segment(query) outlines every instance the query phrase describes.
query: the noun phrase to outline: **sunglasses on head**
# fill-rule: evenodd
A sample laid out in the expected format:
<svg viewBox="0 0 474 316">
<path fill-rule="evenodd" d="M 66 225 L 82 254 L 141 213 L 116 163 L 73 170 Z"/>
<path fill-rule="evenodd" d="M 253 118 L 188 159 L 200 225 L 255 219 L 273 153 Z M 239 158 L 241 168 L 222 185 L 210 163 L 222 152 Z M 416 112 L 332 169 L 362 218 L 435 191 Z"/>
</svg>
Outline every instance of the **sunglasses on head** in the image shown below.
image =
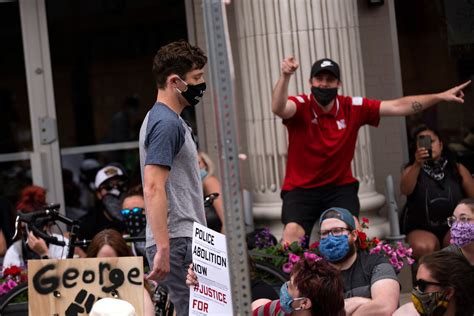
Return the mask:
<svg viewBox="0 0 474 316">
<path fill-rule="evenodd" d="M 122 216 L 126 217 L 132 215 L 137 214 L 141 214 L 144 210 L 144 208 L 136 207 L 135 208 L 127 209 L 122 209 L 121 212 Z"/>
<path fill-rule="evenodd" d="M 436 286 L 442 287 L 444 286 L 440 283 L 436 282 L 432 282 L 421 279 L 417 279 L 415 282 L 414 286 L 417 287 L 420 292 L 424 293 L 426 290 L 427 286 L 431 285 Z"/>
</svg>

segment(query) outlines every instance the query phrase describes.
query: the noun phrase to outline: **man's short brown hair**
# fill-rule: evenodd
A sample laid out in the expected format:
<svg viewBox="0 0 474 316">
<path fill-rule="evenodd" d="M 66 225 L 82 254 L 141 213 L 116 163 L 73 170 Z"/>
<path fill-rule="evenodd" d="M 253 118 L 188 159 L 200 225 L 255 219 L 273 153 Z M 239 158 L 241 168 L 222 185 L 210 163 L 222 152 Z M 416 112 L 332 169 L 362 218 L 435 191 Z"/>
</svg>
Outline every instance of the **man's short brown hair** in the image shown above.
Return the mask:
<svg viewBox="0 0 474 316">
<path fill-rule="evenodd" d="M 184 79 L 185 74 L 195 69 L 202 69 L 207 62 L 207 58 L 204 53 L 199 47 L 190 45 L 189 43 L 183 40 L 179 40 L 168 44 L 160 48 L 154 58 L 153 65 L 153 73 L 156 81 L 157 89 L 163 89 L 166 85 L 166 80 L 169 75 L 175 74 Z"/>
</svg>

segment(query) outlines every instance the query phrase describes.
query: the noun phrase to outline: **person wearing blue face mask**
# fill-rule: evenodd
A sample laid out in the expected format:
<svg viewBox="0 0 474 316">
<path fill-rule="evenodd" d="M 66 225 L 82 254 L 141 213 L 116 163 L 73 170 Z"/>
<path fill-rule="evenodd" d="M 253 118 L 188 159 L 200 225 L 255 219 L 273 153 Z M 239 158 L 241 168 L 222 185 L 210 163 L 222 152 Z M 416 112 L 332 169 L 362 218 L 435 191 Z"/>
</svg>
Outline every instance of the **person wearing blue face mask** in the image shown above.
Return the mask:
<svg viewBox="0 0 474 316">
<path fill-rule="evenodd" d="M 282 316 L 286 315 L 317 316 L 341 316 L 345 315 L 344 306 L 343 285 L 340 272 L 325 261 L 320 258 L 315 259 L 307 258 L 301 258 L 294 266 L 291 272 L 290 281 L 284 283 L 281 288 L 280 292 L 279 299 L 273 300 L 262 298 L 255 299 L 252 303 L 253 316 Z M 187 286 L 196 286 L 200 283 L 191 265 L 188 270 L 186 281 Z"/>
<path fill-rule="evenodd" d="M 391 315 L 397 308 L 399 299 L 400 287 L 396 273 L 385 256 L 378 254 L 369 254 L 357 251 L 357 240 L 356 223 L 354 217 L 347 209 L 332 207 L 323 212 L 320 219 L 320 241 L 319 250 L 322 256 L 334 267 L 340 270 L 344 284 L 345 300 L 345 310 L 347 315 Z"/>
<path fill-rule="evenodd" d="M 343 288 L 342 280 L 339 271 L 320 258 L 315 259 L 303 258 L 296 263 L 291 272 L 290 281 L 284 283 L 281 288 L 279 300 L 272 301 L 263 299 L 252 302 L 253 316 L 307 315 L 314 316 L 341 316 L 345 315 L 344 307 Z"/>
<path fill-rule="evenodd" d="M 404 97 L 392 100 L 373 100 L 360 96 L 348 96 L 338 95 L 338 91 L 342 86 L 342 76 L 339 65 L 333 60 L 325 58 L 316 61 L 311 68 L 307 92 L 297 95 L 289 96 L 289 88 L 292 77 L 300 66 L 295 57 L 291 56 L 284 59 L 281 64 L 281 74 L 272 91 L 272 112 L 281 118 L 288 131 L 288 157 L 286 163 L 285 177 L 281 190 L 282 204 L 282 221 L 284 225 L 283 240 L 289 243 L 300 240 L 303 236 L 310 236 L 314 225 L 324 210 L 334 206 L 346 208 L 354 215 L 358 217 L 359 207 L 358 190 L 359 184 L 351 170 L 351 162 L 354 155 L 358 132 L 361 127 L 367 125 L 378 126 L 381 116 L 405 116 L 420 112 L 440 102 L 464 103 L 464 94 L 462 90 L 469 85 L 469 81 L 440 93 Z"/>
</svg>

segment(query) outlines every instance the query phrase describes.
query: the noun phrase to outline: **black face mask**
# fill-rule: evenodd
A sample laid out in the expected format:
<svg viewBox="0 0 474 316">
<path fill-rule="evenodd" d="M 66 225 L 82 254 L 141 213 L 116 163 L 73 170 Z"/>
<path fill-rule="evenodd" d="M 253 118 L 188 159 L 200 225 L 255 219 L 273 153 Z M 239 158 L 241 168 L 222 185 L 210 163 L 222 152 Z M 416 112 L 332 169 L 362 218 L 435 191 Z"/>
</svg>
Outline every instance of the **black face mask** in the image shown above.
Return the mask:
<svg viewBox="0 0 474 316">
<path fill-rule="evenodd" d="M 120 211 L 123 198 L 123 194 L 116 190 L 116 191 L 120 193 L 118 195 L 110 192 L 105 195 L 102 199 L 102 203 L 107 213 L 114 219 L 119 221 L 123 221 L 123 217 Z"/>
<path fill-rule="evenodd" d="M 195 106 L 198 102 L 199 103 L 206 89 L 206 84 L 205 82 L 195 85 L 189 84 L 182 80 L 187 86 L 187 87 L 186 91 L 182 91 L 178 89 L 177 89 L 186 100 L 191 106 Z"/>
<path fill-rule="evenodd" d="M 315 86 L 311 87 L 311 91 L 316 100 L 319 104 L 323 106 L 327 106 L 337 95 L 337 92 L 338 88 L 326 88 L 314 87 Z"/>
</svg>

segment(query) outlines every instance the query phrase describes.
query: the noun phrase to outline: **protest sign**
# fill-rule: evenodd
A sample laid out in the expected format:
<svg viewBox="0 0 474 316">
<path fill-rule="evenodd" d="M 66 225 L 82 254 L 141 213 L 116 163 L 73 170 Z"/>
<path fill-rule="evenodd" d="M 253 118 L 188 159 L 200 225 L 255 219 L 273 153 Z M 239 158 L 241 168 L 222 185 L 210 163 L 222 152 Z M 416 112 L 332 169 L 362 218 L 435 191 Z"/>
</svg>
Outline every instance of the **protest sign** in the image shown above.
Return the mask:
<svg viewBox="0 0 474 316">
<path fill-rule="evenodd" d="M 28 277 L 29 315 L 41 316 L 45 315 L 64 315 L 69 316 L 88 315 L 93 305 L 99 298 L 114 297 L 130 302 L 135 308 L 138 315 L 143 315 L 144 278 L 143 271 L 143 257 L 120 257 L 118 258 L 90 258 L 59 260 L 55 259 L 45 260 L 28 260 Z"/>
<path fill-rule="evenodd" d="M 198 278 L 199 284 L 190 289 L 189 315 L 232 315 L 233 311 L 230 285 L 229 264 L 227 253 L 226 239 L 224 235 L 214 231 L 198 223 L 194 223 L 193 230 L 193 240 L 192 244 L 193 254 L 193 268 Z"/>
</svg>

